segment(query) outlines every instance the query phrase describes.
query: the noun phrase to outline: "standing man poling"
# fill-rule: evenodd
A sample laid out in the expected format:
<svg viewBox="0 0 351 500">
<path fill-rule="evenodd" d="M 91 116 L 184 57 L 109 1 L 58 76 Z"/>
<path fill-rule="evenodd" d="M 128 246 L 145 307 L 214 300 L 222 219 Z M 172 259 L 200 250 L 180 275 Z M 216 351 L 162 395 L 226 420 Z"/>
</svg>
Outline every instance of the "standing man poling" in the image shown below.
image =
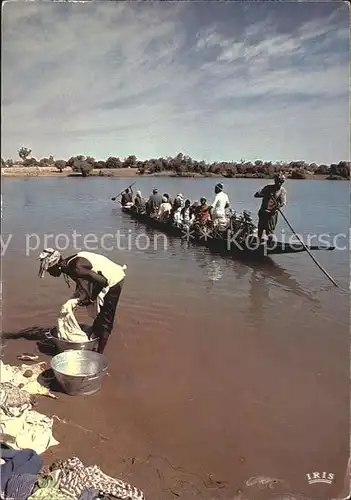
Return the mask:
<svg viewBox="0 0 351 500">
<path fill-rule="evenodd" d="M 40 263 L 39 275 L 42 279 L 47 271 L 53 277 L 59 277 L 63 275 L 68 283 L 70 277 L 76 284 L 75 298 L 80 298 L 79 306 L 88 306 L 93 304 L 101 293 L 107 292 L 103 297 L 103 303 L 94 321 L 92 328 L 92 337 L 98 338 L 98 345 L 97 352 L 103 353 L 114 324 L 115 315 L 125 277 L 125 266 L 121 266 L 102 255 L 89 252 L 80 252 L 64 259 L 59 251 L 52 248 L 48 248 L 43 250 L 39 257 Z"/>
<path fill-rule="evenodd" d="M 258 237 L 261 241 L 262 239 L 264 231 L 268 238 L 272 239 L 278 220 L 278 208 L 283 208 L 286 204 L 286 190 L 283 186 L 286 177 L 281 173 L 274 175 L 274 184 L 265 185 L 260 191 L 255 192 L 254 198 L 262 198 L 261 206 L 258 215 L 259 219 L 258 224 Z"/>
</svg>

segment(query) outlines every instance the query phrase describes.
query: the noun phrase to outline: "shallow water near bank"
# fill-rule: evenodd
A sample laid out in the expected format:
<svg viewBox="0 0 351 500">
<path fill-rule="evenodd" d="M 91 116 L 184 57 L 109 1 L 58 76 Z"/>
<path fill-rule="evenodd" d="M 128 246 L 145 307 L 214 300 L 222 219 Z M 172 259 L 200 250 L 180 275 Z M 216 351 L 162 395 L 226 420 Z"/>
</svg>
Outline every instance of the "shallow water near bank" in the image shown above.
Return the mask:
<svg viewBox="0 0 351 500">
<path fill-rule="evenodd" d="M 107 348 L 110 376 L 105 379 L 100 393 L 87 398 L 74 398 L 62 395 L 58 407 L 47 401 L 42 403 L 46 409 L 93 431 L 89 433 L 63 424 L 56 429 L 62 445 L 49 452 L 53 458 L 71 452 L 100 464 L 111 474 L 125 474 L 151 498 L 172 499 L 171 489 L 184 498 L 194 498 L 201 490 L 202 498 L 233 499 L 241 491 L 251 495 L 244 483 L 252 476 L 261 475 L 280 478 L 289 483 L 289 491 L 326 499 L 338 495 L 342 488 L 348 455 L 349 412 L 349 295 L 333 287 L 306 254 L 279 256 L 264 264 L 243 262 L 223 257 L 160 235 L 129 218 L 110 199 L 130 183 L 131 179 L 71 179 L 63 178 L 3 179 L 3 240 L 12 235 L 3 259 L 3 332 L 10 334 L 34 327 L 45 328 L 53 326 L 60 306 L 72 292 L 63 281 L 49 278 L 39 281 L 37 256 L 47 236 L 54 235 L 46 242 L 50 247 L 61 233 L 60 244 L 68 237 L 71 253 L 74 231 L 79 234 L 78 246 L 89 233 L 112 248 L 102 253 L 128 267 L 115 329 Z M 288 205 L 284 212 L 295 229 L 302 235 L 328 233 L 332 236 L 349 232 L 349 183 L 287 181 Z M 211 199 L 214 181 L 210 179 L 154 179 L 137 179 L 137 186 L 146 196 L 156 184 L 160 191 L 198 199 L 203 195 Z M 224 184 L 235 209 L 250 209 L 255 219 L 259 205 L 252 195 L 262 183 L 256 180 L 228 179 Z M 349 256 L 347 250 L 314 253 L 318 260 L 345 289 L 349 287 Z M 327 470 L 337 477 L 332 485 L 308 485 L 306 473 Z M 10 341 L 5 352 L 9 359 L 34 347 L 35 343 L 20 339 Z M 273 492 L 268 487 L 253 498 L 270 498 Z M 222 483 L 210 489 L 208 476 Z M 120 234 L 119 249 L 111 236 Z M 26 242 L 34 249 L 26 252 Z M 280 228 L 289 231 L 280 220 Z"/>
</svg>

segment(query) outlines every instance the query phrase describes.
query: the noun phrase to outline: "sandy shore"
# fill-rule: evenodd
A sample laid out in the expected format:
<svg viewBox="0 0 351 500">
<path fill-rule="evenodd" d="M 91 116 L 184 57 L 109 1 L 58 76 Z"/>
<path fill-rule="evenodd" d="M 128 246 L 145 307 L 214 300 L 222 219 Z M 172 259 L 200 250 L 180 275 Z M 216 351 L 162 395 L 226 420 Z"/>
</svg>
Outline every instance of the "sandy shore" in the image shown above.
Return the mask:
<svg viewBox="0 0 351 500">
<path fill-rule="evenodd" d="M 17 167 L 3 168 L 1 170 L 1 174 L 5 177 L 65 177 L 75 175 L 70 167 L 67 167 L 63 172 L 59 172 L 55 167 L 23 167 L 15 166 Z M 136 169 L 124 168 L 119 169 L 97 169 L 93 171 L 93 176 L 122 177 L 134 177 L 138 175 Z"/>
<path fill-rule="evenodd" d="M 57 177 L 80 176 L 80 174 L 73 173 L 71 168 L 67 167 L 63 172 L 59 172 L 55 167 L 27 167 L 15 166 L 13 167 L 6 167 L 1 169 L 1 175 L 5 177 Z M 179 178 L 179 176 L 173 172 L 162 172 L 153 174 L 139 175 L 137 169 L 129 168 L 122 168 L 118 169 L 95 169 L 91 175 L 92 176 L 99 176 L 119 178 L 134 177 L 174 177 Z M 183 178 L 189 178 L 224 177 L 216 174 L 209 174 L 205 176 L 197 173 L 189 173 L 181 176 Z M 322 175 L 308 175 L 305 180 L 327 180 L 326 176 Z M 258 178 L 256 177 L 237 176 L 236 179 L 245 178 Z M 263 179 L 269 179 L 269 177 L 265 177 Z"/>
</svg>

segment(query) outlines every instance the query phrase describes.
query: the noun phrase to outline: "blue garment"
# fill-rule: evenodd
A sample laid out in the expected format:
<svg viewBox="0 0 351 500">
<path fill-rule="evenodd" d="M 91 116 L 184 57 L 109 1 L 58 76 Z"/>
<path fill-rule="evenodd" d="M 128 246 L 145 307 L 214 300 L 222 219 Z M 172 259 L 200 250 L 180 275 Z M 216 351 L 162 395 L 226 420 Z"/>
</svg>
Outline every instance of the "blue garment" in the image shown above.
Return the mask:
<svg viewBox="0 0 351 500">
<path fill-rule="evenodd" d="M 79 500 L 93 500 L 100 499 L 99 495 L 99 491 L 94 489 L 85 489 L 81 494 L 78 499 Z"/>
<path fill-rule="evenodd" d="M 8 446 L 1 445 L 1 458 L 6 462 L 0 466 L 0 487 L 2 495 L 6 492 L 7 484 L 11 477 L 15 475 L 28 474 L 36 476 L 40 471 L 43 465 L 43 459 L 33 450 L 28 449 L 20 450 L 15 450 Z"/>
<path fill-rule="evenodd" d="M 6 486 L 5 497 L 6 498 L 20 500 L 27 500 L 31 494 L 33 490 L 35 484 L 37 480 L 37 476 L 32 474 L 23 473 L 18 475 L 16 474 L 11 477 L 8 481 Z"/>
</svg>

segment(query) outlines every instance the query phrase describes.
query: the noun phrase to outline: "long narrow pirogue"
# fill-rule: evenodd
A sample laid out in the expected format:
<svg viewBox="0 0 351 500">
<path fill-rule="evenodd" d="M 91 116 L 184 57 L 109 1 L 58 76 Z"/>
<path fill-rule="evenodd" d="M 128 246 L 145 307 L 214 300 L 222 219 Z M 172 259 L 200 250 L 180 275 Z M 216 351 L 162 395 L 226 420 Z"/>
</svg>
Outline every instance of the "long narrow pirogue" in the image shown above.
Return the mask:
<svg viewBox="0 0 351 500">
<path fill-rule="evenodd" d="M 196 232 L 191 229 L 181 228 L 169 223 L 160 221 L 156 218 L 150 217 L 145 213 L 138 213 L 134 207 L 125 207 L 121 206 L 122 211 L 130 216 L 134 219 L 143 223 L 148 226 L 166 234 L 189 241 L 193 244 L 207 247 L 223 253 L 235 255 L 240 254 L 250 259 L 259 260 L 275 255 L 288 254 L 292 254 L 306 252 L 306 247 L 298 243 L 289 243 L 274 241 L 270 244 L 267 242 L 259 243 L 255 236 L 242 239 L 236 230 L 233 228 L 208 234 L 203 232 Z M 323 250 L 334 250 L 336 247 L 325 245 L 307 246 L 310 251 Z M 254 228 L 253 223 L 248 221 L 248 225 Z M 242 218 L 245 218 L 245 213 Z"/>
</svg>

